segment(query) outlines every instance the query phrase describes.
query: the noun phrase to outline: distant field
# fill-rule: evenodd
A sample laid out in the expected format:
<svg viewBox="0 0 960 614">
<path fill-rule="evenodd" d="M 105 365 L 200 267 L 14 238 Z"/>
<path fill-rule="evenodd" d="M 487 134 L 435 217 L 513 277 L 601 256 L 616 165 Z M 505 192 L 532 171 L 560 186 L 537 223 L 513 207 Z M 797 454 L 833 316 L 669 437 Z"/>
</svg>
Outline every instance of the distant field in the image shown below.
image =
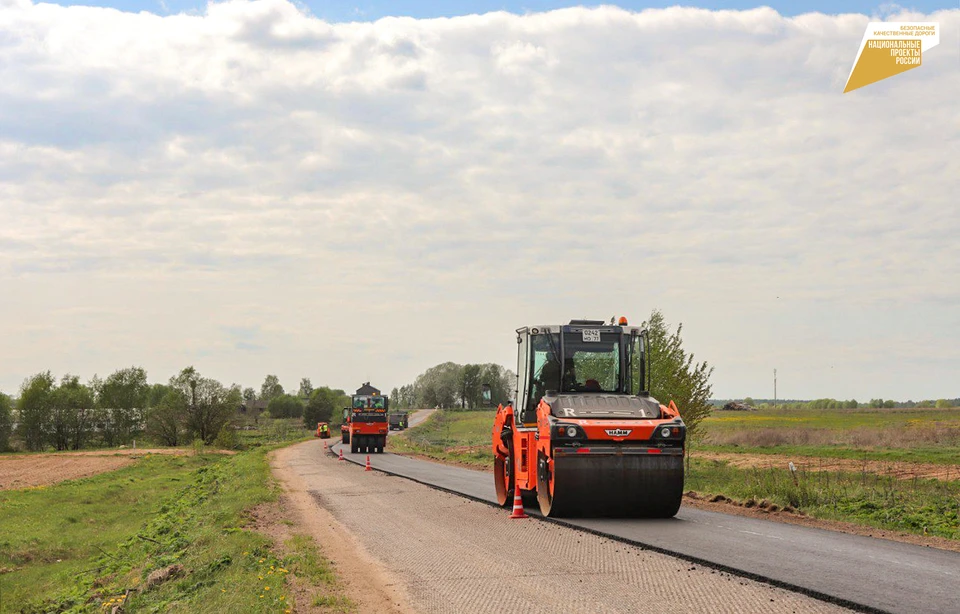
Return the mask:
<svg viewBox="0 0 960 614">
<path fill-rule="evenodd" d="M 732 412 L 718 411 L 704 421 L 704 437 L 699 449 L 717 452 L 737 452 L 787 454 L 801 456 L 862 459 L 893 462 L 906 461 L 946 464 L 960 464 L 960 409 L 939 410 L 923 409 L 858 409 L 852 410 L 768 410 L 753 412 Z"/>
</svg>

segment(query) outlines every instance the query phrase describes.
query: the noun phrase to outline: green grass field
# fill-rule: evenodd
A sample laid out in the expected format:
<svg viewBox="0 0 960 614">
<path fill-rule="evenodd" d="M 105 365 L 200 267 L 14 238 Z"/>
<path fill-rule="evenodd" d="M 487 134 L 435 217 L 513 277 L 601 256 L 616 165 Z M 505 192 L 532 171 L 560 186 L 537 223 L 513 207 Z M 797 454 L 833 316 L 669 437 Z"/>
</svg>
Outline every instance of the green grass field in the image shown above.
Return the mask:
<svg viewBox="0 0 960 614">
<path fill-rule="evenodd" d="M 802 456 L 952 463 L 960 464 L 960 451 L 954 438 L 960 425 L 960 410 L 793 410 L 774 412 L 717 412 L 705 422 L 705 441 L 720 439 L 724 444 L 699 444 L 694 448 L 684 487 L 708 495 L 722 495 L 742 502 L 766 500 L 781 507 L 790 506 L 818 518 L 841 520 L 880 528 L 960 539 L 960 481 L 904 480 L 861 472 L 833 472 L 799 471 L 796 481 L 786 468 L 737 468 L 723 461 L 697 459 L 696 450 L 722 451 L 731 453 L 760 452 Z M 491 433 L 495 411 L 465 412 L 436 412 L 429 420 L 391 440 L 391 451 L 423 455 L 444 462 L 456 463 L 489 470 L 492 466 Z M 789 441 L 804 441 L 808 443 L 780 443 L 767 432 L 788 432 Z M 798 434 L 796 429 L 808 429 L 812 433 Z M 886 445 L 886 438 L 893 438 L 894 445 Z"/>
<path fill-rule="evenodd" d="M 960 410 L 860 409 L 852 410 L 768 410 L 753 412 L 715 412 L 703 422 L 704 435 L 699 447 L 710 451 L 790 454 L 799 456 L 864 459 L 895 462 L 906 461 L 946 464 L 960 464 Z"/>
<path fill-rule="evenodd" d="M 332 568 L 307 539 L 297 536 L 278 550 L 267 537 L 251 529 L 250 508 L 276 500 L 279 493 L 270 475 L 266 453 L 278 445 L 261 445 L 235 455 L 148 456 L 120 470 L 46 487 L 0 492 L 0 612 L 105 612 L 130 590 L 125 611 L 211 613 L 230 612 L 289 612 L 288 573 L 329 584 L 332 590 L 322 594 L 349 610 L 350 603 L 337 596 Z M 149 573 L 176 564 L 184 566 L 180 576 L 148 589 L 144 584 Z M 294 429 L 287 432 L 288 441 L 303 439 L 306 431 Z M 275 433 L 267 433 L 263 440 L 276 440 Z"/>
</svg>

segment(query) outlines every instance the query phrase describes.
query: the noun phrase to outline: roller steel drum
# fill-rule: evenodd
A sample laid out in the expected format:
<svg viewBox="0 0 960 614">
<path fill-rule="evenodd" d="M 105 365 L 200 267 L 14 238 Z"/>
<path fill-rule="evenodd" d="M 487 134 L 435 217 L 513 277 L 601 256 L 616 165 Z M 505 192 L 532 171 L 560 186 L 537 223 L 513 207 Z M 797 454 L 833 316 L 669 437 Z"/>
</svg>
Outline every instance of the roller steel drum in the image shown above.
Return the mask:
<svg viewBox="0 0 960 614">
<path fill-rule="evenodd" d="M 543 515 L 553 517 L 633 517 L 664 518 L 674 516 L 679 509 L 683 492 L 684 477 L 683 456 L 679 454 L 565 454 L 555 456 L 552 475 L 548 465 L 543 457 L 538 459 L 538 497 Z"/>
</svg>

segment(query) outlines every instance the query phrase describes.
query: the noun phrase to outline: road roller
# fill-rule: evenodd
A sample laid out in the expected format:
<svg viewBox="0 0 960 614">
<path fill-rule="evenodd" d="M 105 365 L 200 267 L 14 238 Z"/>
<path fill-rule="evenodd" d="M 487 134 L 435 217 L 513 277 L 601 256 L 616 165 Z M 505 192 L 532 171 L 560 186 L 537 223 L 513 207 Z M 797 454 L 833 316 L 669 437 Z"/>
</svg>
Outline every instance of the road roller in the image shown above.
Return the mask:
<svg viewBox="0 0 960 614">
<path fill-rule="evenodd" d="M 506 507 L 512 505 L 517 484 L 525 505 L 538 506 L 545 517 L 673 517 L 680 507 L 683 490 L 686 427 L 673 400 L 665 406 L 649 394 L 648 333 L 623 317 L 606 322 L 601 320 L 572 320 L 566 325 L 531 326 L 517 329 L 518 359 L 515 399 L 498 407 L 492 433 L 495 485 L 499 503 Z"/>
</svg>

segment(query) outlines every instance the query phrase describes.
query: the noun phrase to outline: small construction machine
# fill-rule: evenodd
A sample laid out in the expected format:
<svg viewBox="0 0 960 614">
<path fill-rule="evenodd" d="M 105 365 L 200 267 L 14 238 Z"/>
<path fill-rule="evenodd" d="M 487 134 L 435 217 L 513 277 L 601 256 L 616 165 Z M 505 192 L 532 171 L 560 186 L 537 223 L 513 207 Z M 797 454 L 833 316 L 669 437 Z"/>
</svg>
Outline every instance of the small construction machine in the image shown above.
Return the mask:
<svg viewBox="0 0 960 614">
<path fill-rule="evenodd" d="M 534 326 L 517 329 L 518 355 L 516 400 L 498 408 L 492 433 L 495 483 L 499 504 L 510 507 L 516 484 L 526 505 L 538 505 L 543 516 L 673 517 L 679 509 L 683 490 L 686 428 L 673 401 L 666 406 L 650 396 L 646 330 L 629 326 L 625 317 L 616 322 L 573 320 L 567 325 Z"/>
<path fill-rule="evenodd" d="M 407 428 L 408 424 L 408 412 L 395 412 L 388 415 L 389 430 L 403 430 Z"/>
<path fill-rule="evenodd" d="M 342 444 L 350 444 L 352 453 L 364 452 L 369 453 L 382 453 L 386 444 L 388 428 L 387 419 L 387 414 L 389 407 L 389 398 L 382 395 L 367 383 L 352 397 L 352 407 L 343 409 L 343 416 L 344 420 L 341 429 Z"/>
<path fill-rule="evenodd" d="M 326 422 L 318 422 L 317 428 L 315 436 L 322 439 L 329 439 L 331 436 L 328 423 Z"/>
</svg>

